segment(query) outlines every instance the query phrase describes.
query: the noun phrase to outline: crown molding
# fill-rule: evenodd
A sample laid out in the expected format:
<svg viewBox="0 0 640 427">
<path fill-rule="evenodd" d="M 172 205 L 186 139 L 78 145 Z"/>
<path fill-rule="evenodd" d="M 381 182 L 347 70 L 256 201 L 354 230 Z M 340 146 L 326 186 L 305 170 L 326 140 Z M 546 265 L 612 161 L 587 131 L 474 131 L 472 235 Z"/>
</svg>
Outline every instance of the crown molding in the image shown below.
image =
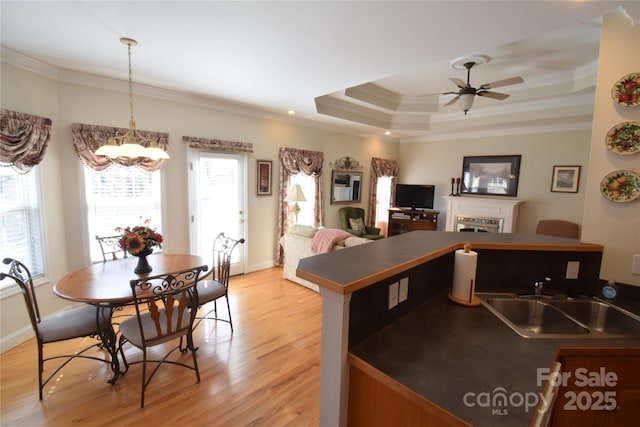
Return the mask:
<svg viewBox="0 0 640 427">
<path fill-rule="evenodd" d="M 186 104 L 219 111 L 287 123 L 291 125 L 359 137 L 368 137 L 380 135 L 371 135 L 371 131 L 363 129 L 355 129 L 351 127 L 325 123 L 298 115 L 292 116 L 276 111 L 200 95 L 170 90 L 142 84 L 134 83 L 132 89 L 134 94 L 151 98 Z M 85 86 L 124 93 L 128 93 L 128 81 L 63 69 L 55 67 L 13 51 L 4 47 L 0 47 L 0 60 L 30 72 L 36 73 L 60 82 Z"/>
<path fill-rule="evenodd" d="M 55 80 L 59 79 L 60 69 L 50 65 L 34 59 L 18 53 L 4 47 L 0 47 L 0 58 L 2 61 L 15 66 L 44 76 Z"/>
</svg>

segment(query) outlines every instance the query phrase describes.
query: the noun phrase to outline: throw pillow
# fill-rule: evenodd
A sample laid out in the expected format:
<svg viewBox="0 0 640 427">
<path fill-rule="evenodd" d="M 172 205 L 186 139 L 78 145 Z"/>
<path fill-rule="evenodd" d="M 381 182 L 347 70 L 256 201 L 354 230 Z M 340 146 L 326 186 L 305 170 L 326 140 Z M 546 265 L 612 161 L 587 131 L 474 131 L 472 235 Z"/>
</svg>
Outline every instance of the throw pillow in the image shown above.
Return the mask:
<svg viewBox="0 0 640 427">
<path fill-rule="evenodd" d="M 365 226 L 363 222 L 362 218 L 358 218 L 352 219 L 354 218 L 349 218 L 350 226 L 350 228 L 359 234 L 364 234 L 365 230 Z"/>
<path fill-rule="evenodd" d="M 288 231 L 293 234 L 299 235 L 305 237 L 313 237 L 317 230 L 315 227 L 304 225 L 294 224 L 296 225 L 291 226 Z"/>
</svg>

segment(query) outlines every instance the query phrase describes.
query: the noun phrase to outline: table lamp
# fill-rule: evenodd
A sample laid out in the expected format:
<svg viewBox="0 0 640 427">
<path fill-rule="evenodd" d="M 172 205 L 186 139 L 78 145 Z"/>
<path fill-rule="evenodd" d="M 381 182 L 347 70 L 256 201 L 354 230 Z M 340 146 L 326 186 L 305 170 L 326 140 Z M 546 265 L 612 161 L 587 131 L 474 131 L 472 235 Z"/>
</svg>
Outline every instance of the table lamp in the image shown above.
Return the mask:
<svg viewBox="0 0 640 427">
<path fill-rule="evenodd" d="M 306 199 L 299 184 L 293 184 L 290 189 L 286 198 L 285 201 L 290 202 L 294 202 L 293 211 L 295 215 L 295 222 L 297 225 L 298 219 L 298 215 L 301 209 L 297 202 L 302 202 L 306 201 Z"/>
</svg>

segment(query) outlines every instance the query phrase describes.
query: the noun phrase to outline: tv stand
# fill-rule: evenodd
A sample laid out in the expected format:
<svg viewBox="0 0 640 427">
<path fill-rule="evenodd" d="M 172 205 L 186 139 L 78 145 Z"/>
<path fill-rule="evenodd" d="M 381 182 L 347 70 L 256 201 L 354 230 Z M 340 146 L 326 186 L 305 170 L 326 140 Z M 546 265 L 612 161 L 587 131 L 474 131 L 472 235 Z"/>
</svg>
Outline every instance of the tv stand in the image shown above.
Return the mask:
<svg viewBox="0 0 640 427">
<path fill-rule="evenodd" d="M 388 237 L 416 230 L 437 230 L 437 218 L 440 211 L 432 210 L 404 209 L 402 208 L 389 208 L 388 213 L 388 228 L 387 235 Z"/>
</svg>

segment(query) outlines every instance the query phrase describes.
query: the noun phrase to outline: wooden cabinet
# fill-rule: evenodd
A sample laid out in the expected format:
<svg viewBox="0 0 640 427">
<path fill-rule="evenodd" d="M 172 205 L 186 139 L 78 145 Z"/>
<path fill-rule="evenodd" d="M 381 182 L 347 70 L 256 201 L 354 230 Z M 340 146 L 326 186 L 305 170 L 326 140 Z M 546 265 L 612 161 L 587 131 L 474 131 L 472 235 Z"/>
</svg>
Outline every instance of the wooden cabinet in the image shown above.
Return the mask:
<svg viewBox="0 0 640 427">
<path fill-rule="evenodd" d="M 431 210 L 418 210 L 395 208 L 390 208 L 388 211 L 388 237 L 416 230 L 436 230 L 439 211 Z"/>
<path fill-rule="evenodd" d="M 554 375 L 555 381 L 546 383 L 544 393 L 548 396 L 547 401 L 553 401 L 552 408 L 545 408 L 542 398 L 529 427 L 547 426 L 584 426 L 621 427 L 637 425 L 640 413 L 640 347 L 625 347 L 575 348 L 567 347 L 559 349 L 556 358 L 559 374 Z"/>
</svg>

